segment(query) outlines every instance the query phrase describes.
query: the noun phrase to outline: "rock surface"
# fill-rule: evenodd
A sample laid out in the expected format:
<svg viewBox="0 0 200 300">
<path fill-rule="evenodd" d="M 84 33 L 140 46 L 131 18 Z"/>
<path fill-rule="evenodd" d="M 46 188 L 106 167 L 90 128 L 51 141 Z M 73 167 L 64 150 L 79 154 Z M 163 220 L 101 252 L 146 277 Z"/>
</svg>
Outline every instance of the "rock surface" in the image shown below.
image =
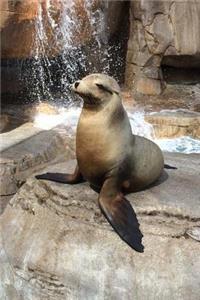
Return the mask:
<svg viewBox="0 0 200 300">
<path fill-rule="evenodd" d="M 34 21 L 37 16 L 39 7 L 39 3 L 37 0 L 13 1 L 3 0 L 0 5 L 1 17 L 0 27 L 1 31 L 1 44 L 2 58 L 14 58 L 29 57 L 31 52 L 32 47 L 34 42 L 35 34 L 35 30 Z"/>
<path fill-rule="evenodd" d="M 153 125 L 155 137 L 158 138 L 162 138 L 166 137 L 173 138 L 183 136 L 190 136 L 196 138 L 200 138 L 200 113 L 196 112 L 186 111 L 188 110 L 169 111 L 165 110 L 167 111 L 162 111 L 158 113 L 154 113 L 145 116 L 145 120 Z"/>
<path fill-rule="evenodd" d="M 29 176 L 35 171 L 40 169 L 54 160 L 60 159 L 64 157 L 66 158 L 73 157 L 71 148 L 73 144 L 72 139 L 66 132 L 66 127 L 58 127 L 51 130 L 42 130 L 33 126 L 34 124 L 28 123 L 12 131 L 1 135 L 1 146 L 0 171 L 1 196 L 8 196 L 16 193 L 16 192 L 23 182 Z"/>
<path fill-rule="evenodd" d="M 10 122 L 10 116 L 6 114 L 2 114 L 0 117 L 0 133 L 4 131 L 8 126 Z"/>
<path fill-rule="evenodd" d="M 72 300 L 83 299 L 125 299 L 146 299 L 199 300 L 200 274 L 200 245 L 198 240 L 200 225 L 199 155 L 166 154 L 165 161 L 169 164 L 177 167 L 177 170 L 168 170 L 154 186 L 144 191 L 133 194 L 127 196 L 137 213 L 144 236 L 145 253 L 141 254 L 135 252 L 118 237 L 107 223 L 100 211 L 97 204 L 97 194 L 89 188 L 87 183 L 70 186 L 46 181 L 38 181 L 31 177 L 12 199 L 0 219 L 2 239 L 1 266 L 0 272 L 2 277 L 0 295 L 12 295 L 11 299 L 29 300 L 66 299 Z M 47 167 L 48 170 L 61 172 L 72 171 L 74 167 L 74 160 L 69 162 Z"/>
<path fill-rule="evenodd" d="M 34 127 L 34 124 L 32 123 L 26 123 L 17 128 L 8 132 L 1 134 L 0 139 L 1 139 L 0 152 L 4 151 L 14 145 L 18 144 L 31 137 L 37 134 L 42 131 L 40 128 Z"/>
<path fill-rule="evenodd" d="M 200 22 L 199 18 L 200 12 L 200 1 L 152 1 L 146 0 L 144 1 L 131 1 L 130 6 L 130 36 L 128 44 L 126 72 L 126 85 L 131 88 L 134 87 L 134 91 L 141 94 L 154 95 L 161 93 L 165 86 L 161 68 L 162 60 L 171 66 L 188 68 L 193 67 L 198 68 L 200 64 L 200 40 L 195 38 L 200 35 Z M 183 56 L 183 60 L 175 58 Z"/>
</svg>

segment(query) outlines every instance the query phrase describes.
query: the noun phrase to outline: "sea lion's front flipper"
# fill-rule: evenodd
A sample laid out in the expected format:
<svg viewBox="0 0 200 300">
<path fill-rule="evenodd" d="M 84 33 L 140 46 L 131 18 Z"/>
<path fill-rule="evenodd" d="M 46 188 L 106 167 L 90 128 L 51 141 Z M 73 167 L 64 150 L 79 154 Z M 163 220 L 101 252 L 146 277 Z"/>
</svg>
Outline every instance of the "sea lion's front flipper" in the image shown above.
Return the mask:
<svg viewBox="0 0 200 300">
<path fill-rule="evenodd" d="M 78 166 L 77 164 L 74 174 L 55 173 L 47 173 L 39 175 L 35 175 L 36 179 L 48 180 L 61 183 L 74 184 L 79 183 L 83 181 L 84 181 L 83 177 Z"/>
<path fill-rule="evenodd" d="M 108 178 L 105 182 L 101 190 L 99 198 L 99 204 L 102 211 L 104 215 L 114 229 L 118 234 L 128 245 L 134 249 L 139 252 L 143 252 L 144 248 L 142 244 L 142 238 L 143 236 L 139 228 L 139 224 L 135 213 L 130 203 L 118 189 L 114 178 Z"/>
</svg>

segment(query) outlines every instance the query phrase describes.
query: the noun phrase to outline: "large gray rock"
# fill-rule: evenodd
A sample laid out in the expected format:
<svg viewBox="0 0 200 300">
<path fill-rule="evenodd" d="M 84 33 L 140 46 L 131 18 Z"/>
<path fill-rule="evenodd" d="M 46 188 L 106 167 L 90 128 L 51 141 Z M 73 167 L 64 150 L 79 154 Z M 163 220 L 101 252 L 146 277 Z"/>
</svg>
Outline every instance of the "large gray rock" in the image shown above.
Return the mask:
<svg viewBox="0 0 200 300">
<path fill-rule="evenodd" d="M 145 252 L 141 254 L 135 252 L 117 236 L 100 212 L 97 203 L 98 195 L 85 183 L 72 186 L 45 181 L 38 181 L 31 177 L 12 199 L 1 217 L 2 249 L 1 253 L 2 261 L 0 270 L 2 277 L 0 295 L 11 295 L 4 299 L 48 300 L 61 299 L 75 300 L 80 299 L 125 299 L 148 299 L 195 300 L 199 299 L 200 274 L 200 249 L 199 238 L 200 224 L 199 155 L 166 154 L 166 163 L 176 166 L 178 170 L 168 170 L 154 186 L 144 191 L 132 194 L 127 196 L 137 213 L 144 239 Z M 74 160 L 67 163 L 49 166 L 48 170 L 61 172 L 72 171 L 74 167 Z"/>
<path fill-rule="evenodd" d="M 42 168 L 51 162 L 57 160 L 72 157 L 73 155 L 73 142 L 74 138 L 70 137 L 66 127 L 62 126 L 55 127 L 54 129 L 48 130 L 44 130 L 34 127 L 34 123 L 27 123 L 7 133 L 1 134 L 1 141 L 0 176 L 0 181 L 1 187 L 0 196 L 7 196 L 15 193 L 21 185 L 23 181 L 35 171 Z M 1 210 L 1 204 L 0 206 L 0 212 Z"/>
<path fill-rule="evenodd" d="M 126 85 L 131 88 L 137 93 L 151 95 L 160 94 L 165 86 L 160 68 L 162 60 L 176 67 L 197 67 L 200 63 L 200 40 L 195 37 L 200 36 L 200 1 L 172 1 L 174 0 L 164 1 L 160 0 L 156 1 L 143 0 L 145 1 L 131 1 L 130 6 L 130 36 L 128 46 L 126 64 Z M 183 60 L 175 58 L 184 56 Z M 148 73 L 145 71 L 148 66 Z M 188 59 L 184 58 L 188 56 Z"/>
</svg>

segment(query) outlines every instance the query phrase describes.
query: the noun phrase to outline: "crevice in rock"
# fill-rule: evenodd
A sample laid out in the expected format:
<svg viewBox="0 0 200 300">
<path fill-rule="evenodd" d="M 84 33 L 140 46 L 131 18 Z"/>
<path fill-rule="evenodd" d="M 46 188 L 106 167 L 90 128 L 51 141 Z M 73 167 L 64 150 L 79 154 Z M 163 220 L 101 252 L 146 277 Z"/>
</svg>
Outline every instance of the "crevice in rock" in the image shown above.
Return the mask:
<svg viewBox="0 0 200 300">
<path fill-rule="evenodd" d="M 166 16 L 167 14 L 168 13 L 160 12 L 156 12 L 155 14 L 154 12 L 153 20 L 152 18 L 151 22 L 144 25 L 144 24 L 142 25 L 146 28 L 147 26 L 151 26 L 154 22 L 156 17 L 160 15 L 162 15 Z"/>
<path fill-rule="evenodd" d="M 172 7 L 175 5 L 175 1 L 172 1 L 169 6 L 169 14 L 171 14 Z"/>
<path fill-rule="evenodd" d="M 37 291 L 41 294 L 47 295 L 66 296 L 68 295 L 70 291 L 58 278 L 58 277 L 53 274 L 32 268 L 28 267 L 26 272 L 18 267 L 15 267 L 14 269 L 16 276 L 17 276 L 28 283 L 33 287 L 37 289 Z"/>
<path fill-rule="evenodd" d="M 175 214 L 165 211 L 162 211 L 153 210 L 149 211 L 143 211 L 138 212 L 138 215 L 145 216 L 153 216 L 151 217 L 157 216 L 161 216 L 165 218 L 171 218 L 169 217 L 175 218 L 179 220 L 184 220 L 196 223 L 196 222 L 200 222 L 200 217 L 191 217 L 188 215 L 179 214 L 175 213 Z"/>
</svg>

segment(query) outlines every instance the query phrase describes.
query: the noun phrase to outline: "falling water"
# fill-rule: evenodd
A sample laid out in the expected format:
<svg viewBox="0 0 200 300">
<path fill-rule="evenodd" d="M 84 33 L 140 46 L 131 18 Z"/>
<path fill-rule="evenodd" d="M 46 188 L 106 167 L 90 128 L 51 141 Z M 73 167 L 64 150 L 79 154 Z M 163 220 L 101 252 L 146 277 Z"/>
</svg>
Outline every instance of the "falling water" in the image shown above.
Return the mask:
<svg viewBox="0 0 200 300">
<path fill-rule="evenodd" d="M 28 65 L 22 79 L 26 81 L 30 99 L 42 101 L 50 100 L 68 107 L 73 101 L 73 96 L 70 90 L 70 84 L 81 77 L 89 73 L 96 72 L 110 73 L 110 66 L 115 64 L 116 74 L 123 62 L 119 54 L 118 59 L 113 59 L 113 53 L 120 49 L 120 43 L 118 40 L 115 44 L 109 45 L 108 30 L 108 18 L 107 14 L 108 8 L 108 1 L 102 1 L 100 6 L 94 8 L 96 1 L 92 0 L 87 0 L 83 1 L 83 5 L 82 12 L 78 13 L 75 0 L 69 0 L 59 1 L 60 8 L 55 7 L 55 2 L 48 0 L 45 4 L 41 2 L 38 9 L 38 14 L 34 24 L 35 28 L 35 34 L 34 43 L 32 49 L 32 60 L 28 62 Z M 83 41 L 78 41 L 78 37 L 83 38 Z M 83 25 L 83 20 L 88 23 Z M 115 51 L 112 50 L 115 46 Z"/>
</svg>

